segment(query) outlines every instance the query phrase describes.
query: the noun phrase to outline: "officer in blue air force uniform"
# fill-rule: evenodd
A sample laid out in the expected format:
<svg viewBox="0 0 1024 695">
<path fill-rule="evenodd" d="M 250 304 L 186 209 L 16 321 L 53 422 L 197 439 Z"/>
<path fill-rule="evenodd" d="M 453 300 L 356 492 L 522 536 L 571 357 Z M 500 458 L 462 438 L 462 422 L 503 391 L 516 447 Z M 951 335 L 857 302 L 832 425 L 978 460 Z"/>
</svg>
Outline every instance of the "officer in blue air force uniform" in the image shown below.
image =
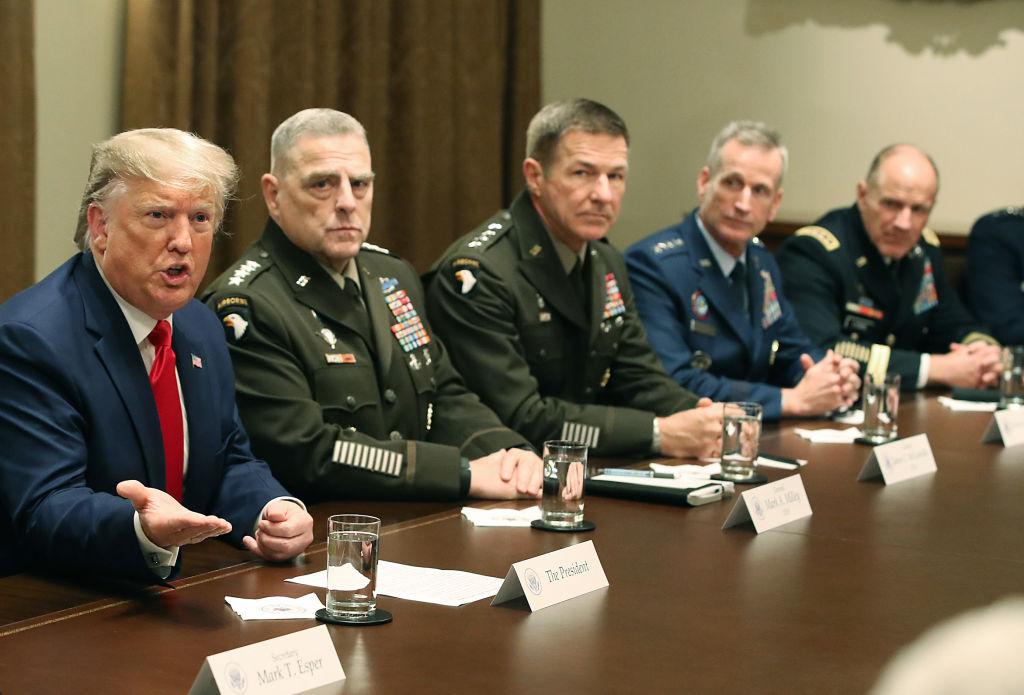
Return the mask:
<svg viewBox="0 0 1024 695">
<path fill-rule="evenodd" d="M 1024 345 L 1024 206 L 1004 208 L 984 215 L 973 224 L 968 241 L 966 276 L 966 292 L 969 309 L 980 321 L 992 329 L 992 335 L 1003 343 L 1011 345 Z"/>
<path fill-rule="evenodd" d="M 859 387 L 855 364 L 813 346 L 803 332 L 783 294 L 779 266 L 755 237 L 775 215 L 781 201 L 786 152 L 775 133 L 759 122 L 733 122 L 717 136 L 697 182 L 701 205 L 680 223 L 660 231 L 630 247 L 625 255 L 639 310 L 650 341 L 670 375 L 689 390 L 719 400 L 761 402 L 766 420 L 776 420 L 782 416 L 822 414 L 853 401 Z"/>
</svg>

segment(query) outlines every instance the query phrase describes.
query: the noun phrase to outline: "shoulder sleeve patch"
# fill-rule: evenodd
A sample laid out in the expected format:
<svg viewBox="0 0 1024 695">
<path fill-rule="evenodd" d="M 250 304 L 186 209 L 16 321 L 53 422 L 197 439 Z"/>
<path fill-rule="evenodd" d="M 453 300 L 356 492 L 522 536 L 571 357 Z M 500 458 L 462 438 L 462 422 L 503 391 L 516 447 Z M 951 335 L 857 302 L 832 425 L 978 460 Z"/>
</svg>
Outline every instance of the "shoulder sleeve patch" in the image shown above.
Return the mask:
<svg viewBox="0 0 1024 695">
<path fill-rule="evenodd" d="M 252 320 L 250 303 L 248 297 L 232 294 L 216 297 L 214 304 L 215 311 L 225 330 L 225 337 L 229 343 L 238 343 L 245 337 Z"/>
<path fill-rule="evenodd" d="M 817 226 L 809 226 L 796 230 L 795 236 L 809 236 L 817 240 L 827 251 L 832 252 L 840 248 L 840 243 L 833 233 L 823 227 Z"/>
<path fill-rule="evenodd" d="M 938 236 L 935 231 L 928 227 L 925 227 L 922 231 L 922 238 L 930 245 L 936 247 L 940 247 L 940 241 Z"/>
<path fill-rule="evenodd" d="M 454 268 L 461 268 L 465 267 L 472 268 L 479 268 L 480 264 L 479 260 L 473 258 L 463 257 L 456 257 L 451 262 L 451 266 Z"/>
</svg>

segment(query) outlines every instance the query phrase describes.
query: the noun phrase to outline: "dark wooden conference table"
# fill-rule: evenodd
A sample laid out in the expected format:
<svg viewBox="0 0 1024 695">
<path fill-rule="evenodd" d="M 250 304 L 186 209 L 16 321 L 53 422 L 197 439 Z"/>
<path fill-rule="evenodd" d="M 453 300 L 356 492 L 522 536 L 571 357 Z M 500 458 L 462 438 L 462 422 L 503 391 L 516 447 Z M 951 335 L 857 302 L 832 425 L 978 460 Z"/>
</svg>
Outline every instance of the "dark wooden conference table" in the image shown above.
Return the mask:
<svg viewBox="0 0 1024 695">
<path fill-rule="evenodd" d="M 949 412 L 930 396 L 904 396 L 899 423 L 901 436 L 927 432 L 939 469 L 936 473 L 887 487 L 881 481 L 857 482 L 856 477 L 870 450 L 864 446 L 811 444 L 792 434 L 793 423 L 765 428 L 761 450 L 811 460 L 800 472 L 814 515 L 757 536 L 750 525 L 720 530 L 736 499 L 691 509 L 594 497 L 587 499 L 586 515 L 598 528 L 590 534 L 554 534 L 528 529 L 476 528 L 460 516 L 458 504 L 338 502 L 314 507 L 317 526 L 326 535 L 326 516 L 340 511 L 377 513 L 385 520 L 381 557 L 389 561 L 504 576 L 513 562 L 592 539 L 611 586 L 533 614 L 520 607 L 491 607 L 488 600 L 454 608 L 381 597 L 378 604 L 394 613 L 394 622 L 380 627 L 328 627 L 347 677 L 337 693 L 562 692 L 865 693 L 893 653 L 938 621 L 1024 589 L 1024 536 L 1021 532 L 1024 449 L 978 444 L 991 414 Z M 224 597 L 301 596 L 311 589 L 282 580 L 325 567 L 325 542 L 312 545 L 302 566 L 266 566 L 216 540 L 186 549 L 185 575 L 167 588 L 130 591 L 26 574 L 0 579 L 0 693 L 186 693 L 206 656 L 314 626 L 312 621 L 240 621 L 224 602 Z M 771 470 L 772 480 L 794 474 Z M 827 422 L 796 423 L 823 428 Z"/>
</svg>

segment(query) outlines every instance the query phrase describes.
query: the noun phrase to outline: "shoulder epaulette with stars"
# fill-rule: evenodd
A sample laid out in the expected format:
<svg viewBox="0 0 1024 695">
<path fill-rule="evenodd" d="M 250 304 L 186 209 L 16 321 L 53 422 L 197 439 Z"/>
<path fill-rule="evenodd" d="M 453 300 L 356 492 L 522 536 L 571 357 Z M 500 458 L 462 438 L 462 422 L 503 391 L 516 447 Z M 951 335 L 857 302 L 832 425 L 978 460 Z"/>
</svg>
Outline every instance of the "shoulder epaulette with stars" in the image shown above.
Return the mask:
<svg viewBox="0 0 1024 695">
<path fill-rule="evenodd" d="M 473 235 L 466 244 L 466 248 L 475 250 L 488 247 L 496 241 L 505 232 L 511 227 L 511 215 L 506 211 L 501 211 L 489 220 L 480 231 Z"/>
<path fill-rule="evenodd" d="M 651 245 L 651 250 L 654 254 L 659 256 L 673 250 L 680 250 L 685 248 L 685 242 L 680 238 L 676 237 L 670 239 L 659 241 Z"/>
<path fill-rule="evenodd" d="M 797 230 L 794 236 L 808 236 L 817 240 L 827 251 L 832 252 L 840 248 L 840 242 L 832 232 L 820 226 L 807 226 Z"/>
<path fill-rule="evenodd" d="M 922 237 L 926 243 L 934 247 L 940 247 L 940 241 L 938 236 L 935 231 L 928 227 L 925 227 L 922 231 Z"/>
<path fill-rule="evenodd" d="M 260 261 L 253 258 L 242 258 L 233 269 L 227 283 L 229 287 L 244 287 L 250 284 L 254 278 L 267 269 L 271 264 L 268 258 L 261 257 Z"/>
<path fill-rule="evenodd" d="M 361 245 L 362 250 L 375 252 L 390 256 L 394 255 L 391 251 L 381 246 L 364 241 Z"/>
</svg>

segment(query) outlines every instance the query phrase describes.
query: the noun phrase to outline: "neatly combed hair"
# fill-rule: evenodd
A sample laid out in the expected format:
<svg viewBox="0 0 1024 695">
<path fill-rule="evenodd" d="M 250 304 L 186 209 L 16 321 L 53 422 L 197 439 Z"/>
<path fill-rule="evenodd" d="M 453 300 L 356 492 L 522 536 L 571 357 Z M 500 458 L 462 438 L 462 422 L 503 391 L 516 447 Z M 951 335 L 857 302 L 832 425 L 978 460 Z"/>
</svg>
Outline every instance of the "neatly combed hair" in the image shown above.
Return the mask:
<svg viewBox="0 0 1024 695">
<path fill-rule="evenodd" d="M 904 148 L 915 150 L 924 156 L 932 167 L 936 180 L 936 192 L 938 191 L 939 185 L 939 171 L 935 162 L 931 155 L 922 149 L 914 145 L 907 143 L 894 143 L 883 148 L 872 160 L 865 178 L 865 182 L 873 189 L 877 186 L 878 173 L 883 162 L 890 156 L 894 154 L 899 150 Z"/>
<path fill-rule="evenodd" d="M 758 147 L 768 150 L 777 150 L 780 154 L 782 165 L 778 183 L 781 184 L 788 167 L 788 149 L 782 142 L 779 133 L 762 122 L 749 120 L 739 120 L 731 122 L 720 131 L 713 141 L 706 162 L 712 179 L 722 169 L 722 151 L 728 142 L 735 140 L 745 147 Z"/>
<path fill-rule="evenodd" d="M 74 241 L 83 252 L 89 248 L 88 209 L 92 203 L 103 204 L 125 190 L 126 182 L 133 180 L 147 180 L 178 189 L 199 193 L 211 192 L 215 205 L 217 230 L 222 226 L 227 201 L 234 195 L 239 177 L 239 170 L 230 154 L 220 147 L 194 134 L 171 128 L 148 128 L 123 132 L 93 147 L 88 180 L 81 202 Z"/>
<path fill-rule="evenodd" d="M 532 119 L 527 130 L 526 157 L 536 159 L 546 170 L 553 158 L 555 148 L 563 135 L 569 130 L 578 130 L 592 134 L 603 134 L 623 137 L 628 147 L 629 141 L 628 130 L 622 118 L 608 107 L 591 100 L 579 98 L 551 103 L 542 108 Z"/>
<path fill-rule="evenodd" d="M 281 123 L 274 131 L 271 141 L 271 172 L 276 175 L 283 173 L 289 165 L 288 154 L 300 138 L 305 136 L 322 137 L 356 134 L 369 146 L 365 129 L 360 122 L 349 114 L 328 108 L 309 108 L 296 113 Z"/>
</svg>

